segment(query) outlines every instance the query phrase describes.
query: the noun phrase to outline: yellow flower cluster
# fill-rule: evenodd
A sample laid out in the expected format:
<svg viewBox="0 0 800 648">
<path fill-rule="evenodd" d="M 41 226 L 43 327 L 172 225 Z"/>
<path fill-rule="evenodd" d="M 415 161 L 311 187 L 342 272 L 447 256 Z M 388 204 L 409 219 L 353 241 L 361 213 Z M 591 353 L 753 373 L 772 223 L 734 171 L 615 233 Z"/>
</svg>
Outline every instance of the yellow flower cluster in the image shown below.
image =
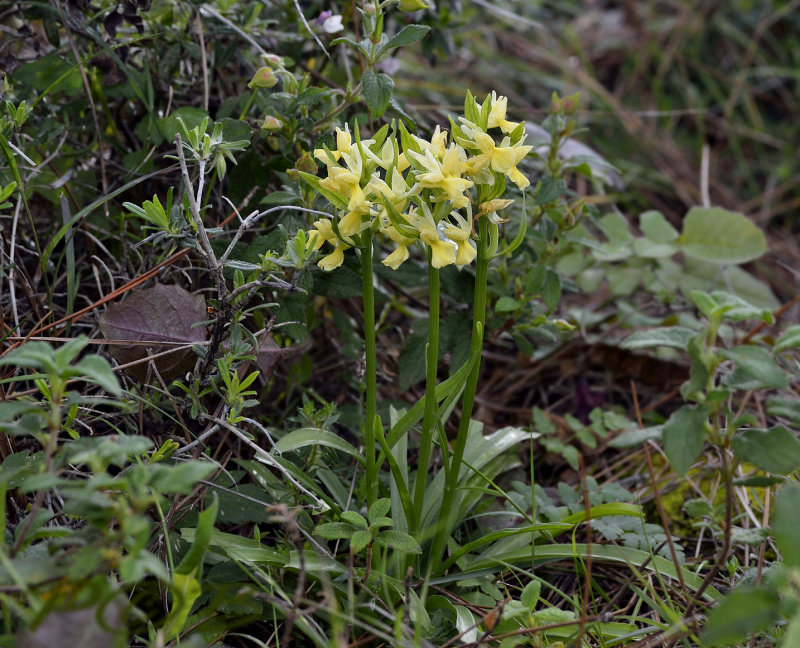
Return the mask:
<svg viewBox="0 0 800 648">
<path fill-rule="evenodd" d="M 387 125 L 370 139 L 361 140 L 357 131 L 337 129 L 335 149 L 323 148 L 314 151 L 314 157 L 325 165 L 327 176 L 321 179 L 306 173 L 300 175 L 332 203 L 338 213 L 338 219 L 318 219 L 309 233 L 309 243 L 315 250 L 327 243 L 335 248 L 318 263 L 322 269 L 331 270 L 342 264 L 346 248 L 368 242 L 372 234 L 379 231 L 397 246 L 382 262 L 395 270 L 409 257 L 409 247 L 419 241 L 430 250 L 432 264 L 436 269 L 451 265 L 462 266 L 471 263 L 477 254 L 473 241 L 473 205 L 479 205 L 477 217 L 486 216 L 496 223 L 503 221 L 495 214 L 513 201 L 501 198 L 507 178 L 522 190 L 531 183 L 517 168 L 533 147 L 524 145 L 525 133 L 524 124 L 506 120 L 507 98 L 492 93 L 481 105 L 468 92 L 464 113 L 456 122 L 451 120 L 451 134 L 437 127 L 429 140 L 410 134 L 402 125 L 390 131 Z"/>
</svg>

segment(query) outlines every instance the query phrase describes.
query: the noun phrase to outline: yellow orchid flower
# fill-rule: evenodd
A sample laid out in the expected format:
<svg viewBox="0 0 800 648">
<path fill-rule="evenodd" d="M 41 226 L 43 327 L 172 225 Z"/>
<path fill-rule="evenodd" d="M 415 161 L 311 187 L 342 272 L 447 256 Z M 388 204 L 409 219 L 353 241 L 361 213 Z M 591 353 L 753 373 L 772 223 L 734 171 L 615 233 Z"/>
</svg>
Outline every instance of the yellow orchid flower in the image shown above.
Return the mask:
<svg viewBox="0 0 800 648">
<path fill-rule="evenodd" d="M 505 119 L 507 110 L 507 97 L 503 96 L 497 97 L 496 92 L 492 90 L 490 104 L 490 110 L 487 128 L 499 127 L 503 133 L 510 133 L 519 126 L 519 122 L 512 122 Z"/>
<path fill-rule="evenodd" d="M 416 179 L 421 188 L 442 189 L 455 208 L 466 207 L 470 200 L 463 193 L 474 184 L 472 180 L 461 177 L 467 169 L 466 159 L 462 148 L 453 144 L 445 153 L 440 163 L 429 149 L 422 155 L 412 152 L 407 153 L 423 166 L 426 172 L 418 175 Z"/>
<path fill-rule="evenodd" d="M 414 243 L 416 239 L 407 237 L 401 233 L 393 225 L 386 225 L 379 230 L 397 244 L 397 248 L 381 262 L 396 271 L 403 262 L 409 258 L 408 246 Z"/>
<path fill-rule="evenodd" d="M 400 153 L 395 160 L 395 150 L 394 143 L 397 141 L 393 138 L 387 138 L 385 142 L 378 153 L 373 152 L 370 148 L 364 148 L 365 155 L 371 162 L 380 167 L 387 170 L 394 164 L 401 172 L 408 168 L 409 164 L 404 153 Z"/>
<path fill-rule="evenodd" d="M 339 242 L 334 251 L 319 261 L 317 266 L 326 271 L 331 271 L 340 266 L 343 262 L 344 257 L 343 252 L 347 248 L 351 247 L 343 243 Z"/>
<path fill-rule="evenodd" d="M 310 247 L 313 246 L 313 250 L 318 250 L 325 242 L 330 241 L 336 242 L 337 240 L 330 221 L 326 219 L 321 219 L 314 222 L 313 224 L 315 228 L 308 232 L 308 239 L 306 247 Z"/>
<path fill-rule="evenodd" d="M 496 145 L 493 137 L 476 128 L 471 134 L 482 153 L 470 159 L 470 170 L 477 173 L 487 165 L 494 171 L 505 174 L 521 189 L 529 185 L 529 180 L 520 172 L 516 169 L 516 165 L 532 150 L 533 146 L 522 146 L 525 136 L 515 145 L 510 145 L 510 138 L 504 137 L 500 145 Z"/>
<path fill-rule="evenodd" d="M 431 151 L 436 159 L 442 159 L 447 151 L 447 142 L 448 130 L 442 130 L 438 124 L 429 140 L 414 136 L 413 137 L 422 152 Z"/>
<path fill-rule="evenodd" d="M 461 221 L 459 225 L 449 224 L 444 228 L 444 235 L 454 243 L 456 244 L 457 248 L 455 264 L 459 266 L 467 265 L 473 261 L 477 254 L 476 248 L 472 244 L 470 239 L 471 229 L 470 225 L 459 216 L 455 216 Z"/>
<path fill-rule="evenodd" d="M 333 230 L 330 220 L 326 219 L 319 219 L 312 224 L 316 227 L 308 232 L 308 238 L 307 247 L 312 247 L 313 250 L 319 250 L 325 242 L 330 242 L 336 247 L 333 251 L 318 262 L 318 266 L 327 271 L 332 270 L 342 264 L 344 256 L 343 255 L 344 250 L 349 248 L 350 246 L 338 239 Z"/>
<path fill-rule="evenodd" d="M 344 129 L 336 128 L 336 148 L 329 151 L 337 163 L 344 154 L 360 157 L 358 148 L 354 143 L 347 124 Z M 314 156 L 328 166 L 333 165 L 325 149 L 320 148 L 314 150 Z M 372 144 L 373 140 L 361 140 L 363 150 L 366 150 Z"/>
<path fill-rule="evenodd" d="M 362 168 L 363 163 L 360 157 L 342 153 L 342 158 L 348 168 L 337 166 L 328 166 L 328 176 L 320 181 L 320 185 L 326 189 L 337 193 L 348 200 L 348 210 L 340 222 L 339 229 L 342 236 L 352 236 L 363 229 L 362 216 L 369 213 L 372 203 L 368 200 L 360 185 Z"/>
<path fill-rule="evenodd" d="M 455 263 L 457 247 L 455 243 L 448 239 L 443 240 L 427 206 L 423 203 L 419 209 L 410 211 L 408 217 L 410 223 L 419 233 L 419 239 L 431 249 L 431 263 L 433 267 L 438 269 Z"/>
</svg>

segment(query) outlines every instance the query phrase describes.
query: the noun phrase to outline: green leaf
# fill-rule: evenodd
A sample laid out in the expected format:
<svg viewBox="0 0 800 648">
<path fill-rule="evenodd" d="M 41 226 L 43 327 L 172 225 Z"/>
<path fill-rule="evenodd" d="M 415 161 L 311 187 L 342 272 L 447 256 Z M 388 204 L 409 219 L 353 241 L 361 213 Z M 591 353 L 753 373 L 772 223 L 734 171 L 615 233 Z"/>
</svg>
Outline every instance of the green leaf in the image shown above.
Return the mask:
<svg viewBox="0 0 800 648">
<path fill-rule="evenodd" d="M 148 484 L 152 490 L 166 494 L 189 494 L 200 479 L 204 479 L 210 475 L 217 469 L 217 465 L 209 461 L 192 460 L 172 465 L 167 465 L 162 463 L 154 464 L 150 463 L 134 467 L 142 469 Z"/>
<path fill-rule="evenodd" d="M 679 239 L 683 253 L 688 256 L 720 264 L 739 264 L 751 261 L 763 255 L 767 250 L 766 240 L 763 233 L 743 214 L 716 207 L 712 208 L 694 207 L 687 213 L 683 223 L 683 231 Z"/>
<path fill-rule="evenodd" d="M 679 237 L 679 233 L 659 211 L 651 210 L 642 213 L 640 216 L 640 228 L 647 239 L 655 243 L 666 244 L 675 242 Z"/>
<path fill-rule="evenodd" d="M 503 296 L 498 299 L 495 305 L 495 312 L 501 313 L 514 311 L 521 307 L 521 304 L 516 299 L 507 296 Z"/>
<path fill-rule="evenodd" d="M 555 310 L 560 300 L 562 287 L 560 276 L 554 271 L 548 268 L 543 286 L 541 292 L 543 301 L 549 310 Z"/>
<path fill-rule="evenodd" d="M 680 250 L 677 245 L 670 243 L 656 243 L 646 238 L 638 238 L 633 240 L 633 250 L 636 256 L 643 258 L 667 258 L 672 256 Z"/>
<path fill-rule="evenodd" d="M 391 498 L 382 498 L 377 500 L 369 507 L 368 516 L 370 522 L 373 522 L 379 518 L 386 516 L 391 507 Z"/>
<path fill-rule="evenodd" d="M 429 26 L 415 24 L 411 24 L 405 26 L 402 30 L 390 38 L 381 49 L 381 53 L 421 40 L 430 30 Z"/>
<path fill-rule="evenodd" d="M 546 564 L 559 559 L 573 560 L 577 557 L 584 557 L 591 555 L 595 562 L 607 562 L 631 566 L 659 574 L 677 580 L 677 573 L 673 560 L 653 555 L 649 552 L 632 548 L 594 543 L 589 548 L 586 544 L 570 543 L 537 544 L 534 554 L 535 564 Z M 451 580 L 464 580 L 464 570 L 474 572 L 493 568 L 499 570 L 506 568 L 509 563 L 531 566 L 532 555 L 530 543 L 501 551 L 492 546 L 489 550 L 465 565 L 464 569 L 453 575 L 435 579 L 432 583 L 441 585 Z M 683 567 L 681 571 L 685 584 L 692 590 L 696 590 L 703 583 L 703 578 Z M 702 598 L 709 601 L 720 600 L 721 594 L 712 587 L 706 587 Z"/>
<path fill-rule="evenodd" d="M 520 601 L 529 611 L 533 611 L 539 600 L 541 588 L 541 582 L 538 580 L 532 580 L 523 590 L 520 597 Z"/>
<path fill-rule="evenodd" d="M 84 376 L 91 382 L 101 387 L 108 393 L 118 397 L 122 396 L 122 391 L 117 378 L 107 360 L 101 356 L 93 355 L 81 359 L 73 368 Z"/>
<path fill-rule="evenodd" d="M 392 529 L 381 531 L 375 541 L 382 546 L 392 548 L 408 553 L 421 553 L 422 550 L 418 542 L 411 536 L 404 532 Z"/>
<path fill-rule="evenodd" d="M 710 293 L 699 291 L 692 291 L 690 297 L 700 311 L 709 318 L 721 315 L 728 321 L 737 322 L 749 319 L 758 319 L 770 325 L 775 321 L 770 309 L 758 307 L 735 295 L 724 291 L 714 291 Z"/>
<path fill-rule="evenodd" d="M 362 529 L 355 531 L 350 538 L 350 542 L 351 548 L 354 553 L 359 553 L 365 549 L 369 545 L 372 540 L 372 535 L 370 531 Z"/>
<path fill-rule="evenodd" d="M 538 206 L 553 202 L 563 195 L 567 189 L 566 181 L 546 176 L 541 182 L 536 193 L 534 204 Z"/>
<path fill-rule="evenodd" d="M 617 212 L 609 212 L 600 219 L 598 223 L 603 232 L 608 239 L 610 243 L 618 245 L 625 243 L 631 240 L 631 236 L 627 221 L 622 215 Z"/>
<path fill-rule="evenodd" d="M 800 399 L 789 397 L 773 397 L 766 400 L 766 411 L 768 415 L 780 417 L 787 419 L 793 424 L 800 426 Z"/>
<path fill-rule="evenodd" d="M 619 449 L 637 446 L 649 440 L 653 440 L 662 441 L 663 426 L 659 425 L 643 428 L 639 428 L 623 432 L 612 439 L 608 445 Z"/>
<path fill-rule="evenodd" d="M 741 376 L 735 375 L 743 372 L 746 378 L 751 379 L 757 382 L 757 387 L 784 389 L 789 385 L 789 377 L 777 364 L 771 353 L 765 348 L 747 345 L 743 345 L 728 349 L 719 350 L 720 355 L 734 362 L 739 370 L 730 376 L 741 380 Z M 753 388 L 749 382 L 747 388 Z"/>
<path fill-rule="evenodd" d="M 388 107 L 394 86 L 394 82 L 390 77 L 383 73 L 376 74 L 373 69 L 368 69 L 364 74 L 362 78 L 362 85 L 365 99 L 368 107 L 373 116 L 378 117 L 382 116 Z"/>
<path fill-rule="evenodd" d="M 360 463 L 364 463 L 364 459 L 356 448 L 333 432 L 317 428 L 302 428 L 289 433 L 281 438 L 275 445 L 276 449 L 282 453 L 293 451 L 308 446 L 321 445 L 333 448 L 356 458 Z"/>
<path fill-rule="evenodd" d="M 202 567 L 203 558 L 209 545 L 214 528 L 214 525 L 218 511 L 218 501 L 213 497 L 211 505 L 198 515 L 198 520 L 193 543 L 190 549 L 184 556 L 179 564 L 175 569 L 175 577 L 179 574 L 187 575 L 194 574 L 199 574 Z"/>
<path fill-rule="evenodd" d="M 708 410 L 705 405 L 697 405 L 693 406 L 684 406 L 672 414 L 663 429 L 664 450 L 672 466 L 678 474 L 684 475 L 701 452 L 705 439 Z"/>
<path fill-rule="evenodd" d="M 773 513 L 772 524 L 774 534 L 784 562 L 789 567 L 800 567 L 800 524 L 798 524 L 797 514 L 800 509 L 800 486 L 796 483 L 787 483 L 780 491 L 776 499 Z"/>
<path fill-rule="evenodd" d="M 766 431 L 754 429 L 748 429 L 733 439 L 733 447 L 740 460 L 754 463 L 761 469 L 772 473 L 787 474 L 794 470 L 800 463 L 800 441 L 790 431 L 783 427 L 776 427 Z"/>
<path fill-rule="evenodd" d="M 800 347 L 800 325 L 793 325 L 783 332 L 774 345 L 774 351 L 779 352 L 788 348 Z"/>
<path fill-rule="evenodd" d="M 620 348 L 627 349 L 638 349 L 662 346 L 669 347 L 685 351 L 688 349 L 689 340 L 695 335 L 695 331 L 684 327 L 675 326 L 673 327 L 664 327 L 647 331 L 638 331 L 629 336 L 620 344 Z"/>
<path fill-rule="evenodd" d="M 329 523 L 324 523 L 319 525 L 314 529 L 313 534 L 329 540 L 350 538 L 358 529 L 351 524 L 340 522 L 333 522 Z"/>
<path fill-rule="evenodd" d="M 795 646 L 800 646 L 800 612 L 796 612 L 793 617 L 789 620 L 788 625 L 784 632 L 782 645 L 786 647 Z"/>
<path fill-rule="evenodd" d="M 176 573 L 173 576 L 173 581 L 169 587 L 172 598 L 172 607 L 162 629 L 165 639 L 169 640 L 178 635 L 185 625 L 192 607 L 203 591 L 199 581 L 191 574 Z"/>
<path fill-rule="evenodd" d="M 749 634 L 766 629 L 779 618 L 780 601 L 776 591 L 763 589 L 737 589 L 714 609 L 707 619 L 705 632 L 702 637 L 703 644 L 708 646 L 723 645 L 730 645 L 744 641 Z"/>
<path fill-rule="evenodd" d="M 358 513 L 354 511 L 344 511 L 341 515 L 341 519 L 350 524 L 358 528 L 366 529 L 368 526 L 367 521 Z"/>
</svg>

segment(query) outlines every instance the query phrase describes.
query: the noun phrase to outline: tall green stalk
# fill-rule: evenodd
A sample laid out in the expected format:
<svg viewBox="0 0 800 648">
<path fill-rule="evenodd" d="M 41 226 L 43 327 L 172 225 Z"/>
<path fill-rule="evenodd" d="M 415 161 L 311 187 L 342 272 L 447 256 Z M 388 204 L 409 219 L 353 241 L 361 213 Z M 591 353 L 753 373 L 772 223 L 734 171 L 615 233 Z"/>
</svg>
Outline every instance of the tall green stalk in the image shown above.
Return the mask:
<svg viewBox="0 0 800 648">
<path fill-rule="evenodd" d="M 414 508 L 418 529 L 421 529 L 421 520 L 434 435 L 436 425 L 437 403 L 435 392 L 437 379 L 438 359 L 440 295 L 439 282 L 439 270 L 432 265 L 432 253 L 429 247 L 428 252 L 429 282 L 429 313 L 428 342 L 426 350 L 426 385 L 422 432 L 420 443 L 418 462 L 414 488 Z"/>
<path fill-rule="evenodd" d="M 446 541 L 457 521 L 455 518 L 456 512 L 453 507 L 471 419 L 480 369 L 480 358 L 474 364 L 467 378 L 462 398 L 461 415 L 457 436 L 450 460 L 450 469 L 441 504 L 439 522 L 429 556 L 429 566 L 435 576 L 438 572 Z M 476 270 L 473 310 L 473 328 L 470 355 L 479 354 L 483 343 L 483 333 L 486 315 L 488 265 L 490 260 L 488 249 L 488 218 L 480 218 L 478 236 L 476 241 L 477 247 Z"/>
<path fill-rule="evenodd" d="M 377 397 L 376 374 L 377 370 L 373 272 L 373 248 L 371 236 L 366 235 L 360 256 L 361 260 L 364 321 L 365 362 L 365 387 L 366 395 L 364 431 L 364 442 L 366 458 L 366 492 L 368 504 L 372 504 L 378 496 L 378 478 L 376 462 L 375 445 L 376 441 L 374 425 L 377 412 Z"/>
</svg>

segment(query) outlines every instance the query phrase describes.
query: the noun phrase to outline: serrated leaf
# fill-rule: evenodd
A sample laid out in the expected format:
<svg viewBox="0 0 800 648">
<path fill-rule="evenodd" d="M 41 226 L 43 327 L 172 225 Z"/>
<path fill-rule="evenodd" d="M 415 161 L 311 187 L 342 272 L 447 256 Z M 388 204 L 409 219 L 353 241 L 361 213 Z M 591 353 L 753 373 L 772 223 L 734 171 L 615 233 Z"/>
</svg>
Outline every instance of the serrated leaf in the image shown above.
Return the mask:
<svg viewBox="0 0 800 648">
<path fill-rule="evenodd" d="M 387 52 L 392 49 L 410 44 L 420 40 L 430 31 L 430 27 L 425 25 L 411 24 L 405 26 L 402 30 L 390 38 L 382 48 L 382 52 Z"/>
<path fill-rule="evenodd" d="M 695 335 L 695 331 L 684 327 L 674 326 L 676 327 L 666 327 L 645 331 L 639 331 L 635 332 L 619 344 L 620 348 L 632 350 L 637 349 L 663 346 L 686 351 L 688 347 L 689 340 Z"/>
<path fill-rule="evenodd" d="M 124 364 L 145 358 L 151 352 L 155 354 L 174 348 L 175 344 L 164 345 L 165 342 L 191 345 L 205 342 L 205 327 L 194 325 L 208 318 L 205 299 L 202 295 L 195 295 L 176 285 L 158 284 L 151 289 L 133 290 L 127 300 L 112 305 L 100 318 L 100 328 L 104 337 L 109 340 L 147 342 L 153 345 L 110 345 L 110 353 L 119 362 Z M 164 379 L 170 380 L 191 369 L 196 357 L 190 347 L 154 359 L 155 367 Z M 141 362 L 125 370 L 140 381 L 145 381 L 148 369 L 148 362 Z"/>
<path fill-rule="evenodd" d="M 556 200 L 566 192 L 567 186 L 565 181 L 547 176 L 541 182 L 535 198 L 534 204 L 538 206 L 550 203 Z"/>
<path fill-rule="evenodd" d="M 378 117 L 382 116 L 388 107 L 394 86 L 394 82 L 390 77 L 383 73 L 376 74 L 373 69 L 368 69 L 364 74 L 362 78 L 362 86 L 365 99 L 368 107 L 373 116 Z"/>
<path fill-rule="evenodd" d="M 391 498 L 380 498 L 373 503 L 369 508 L 368 513 L 368 517 L 371 522 L 373 522 L 379 518 L 386 516 L 391 507 Z"/>
<path fill-rule="evenodd" d="M 356 527 L 364 529 L 368 527 L 367 521 L 358 513 L 354 511 L 344 511 L 341 515 L 341 519 L 350 524 Z"/>
<path fill-rule="evenodd" d="M 408 553 L 421 553 L 422 550 L 418 542 L 411 536 L 404 532 L 392 529 L 381 531 L 375 541 L 382 546 L 391 548 Z"/>
<path fill-rule="evenodd" d="M 706 431 L 705 426 L 708 413 L 707 407 L 703 405 L 684 406 L 672 414 L 664 426 L 662 434 L 665 452 L 672 466 L 678 474 L 684 475 L 698 457 L 703 447 Z"/>
<path fill-rule="evenodd" d="M 683 231 L 679 240 L 683 252 L 688 256 L 719 264 L 739 264 L 751 261 L 763 255 L 767 250 L 766 240 L 763 233 L 743 214 L 719 208 L 692 207 L 687 214 L 683 223 Z"/>
<path fill-rule="evenodd" d="M 342 522 L 331 522 L 318 525 L 314 530 L 313 534 L 328 540 L 339 539 L 345 539 L 351 537 L 358 529 L 351 524 Z"/>
</svg>

